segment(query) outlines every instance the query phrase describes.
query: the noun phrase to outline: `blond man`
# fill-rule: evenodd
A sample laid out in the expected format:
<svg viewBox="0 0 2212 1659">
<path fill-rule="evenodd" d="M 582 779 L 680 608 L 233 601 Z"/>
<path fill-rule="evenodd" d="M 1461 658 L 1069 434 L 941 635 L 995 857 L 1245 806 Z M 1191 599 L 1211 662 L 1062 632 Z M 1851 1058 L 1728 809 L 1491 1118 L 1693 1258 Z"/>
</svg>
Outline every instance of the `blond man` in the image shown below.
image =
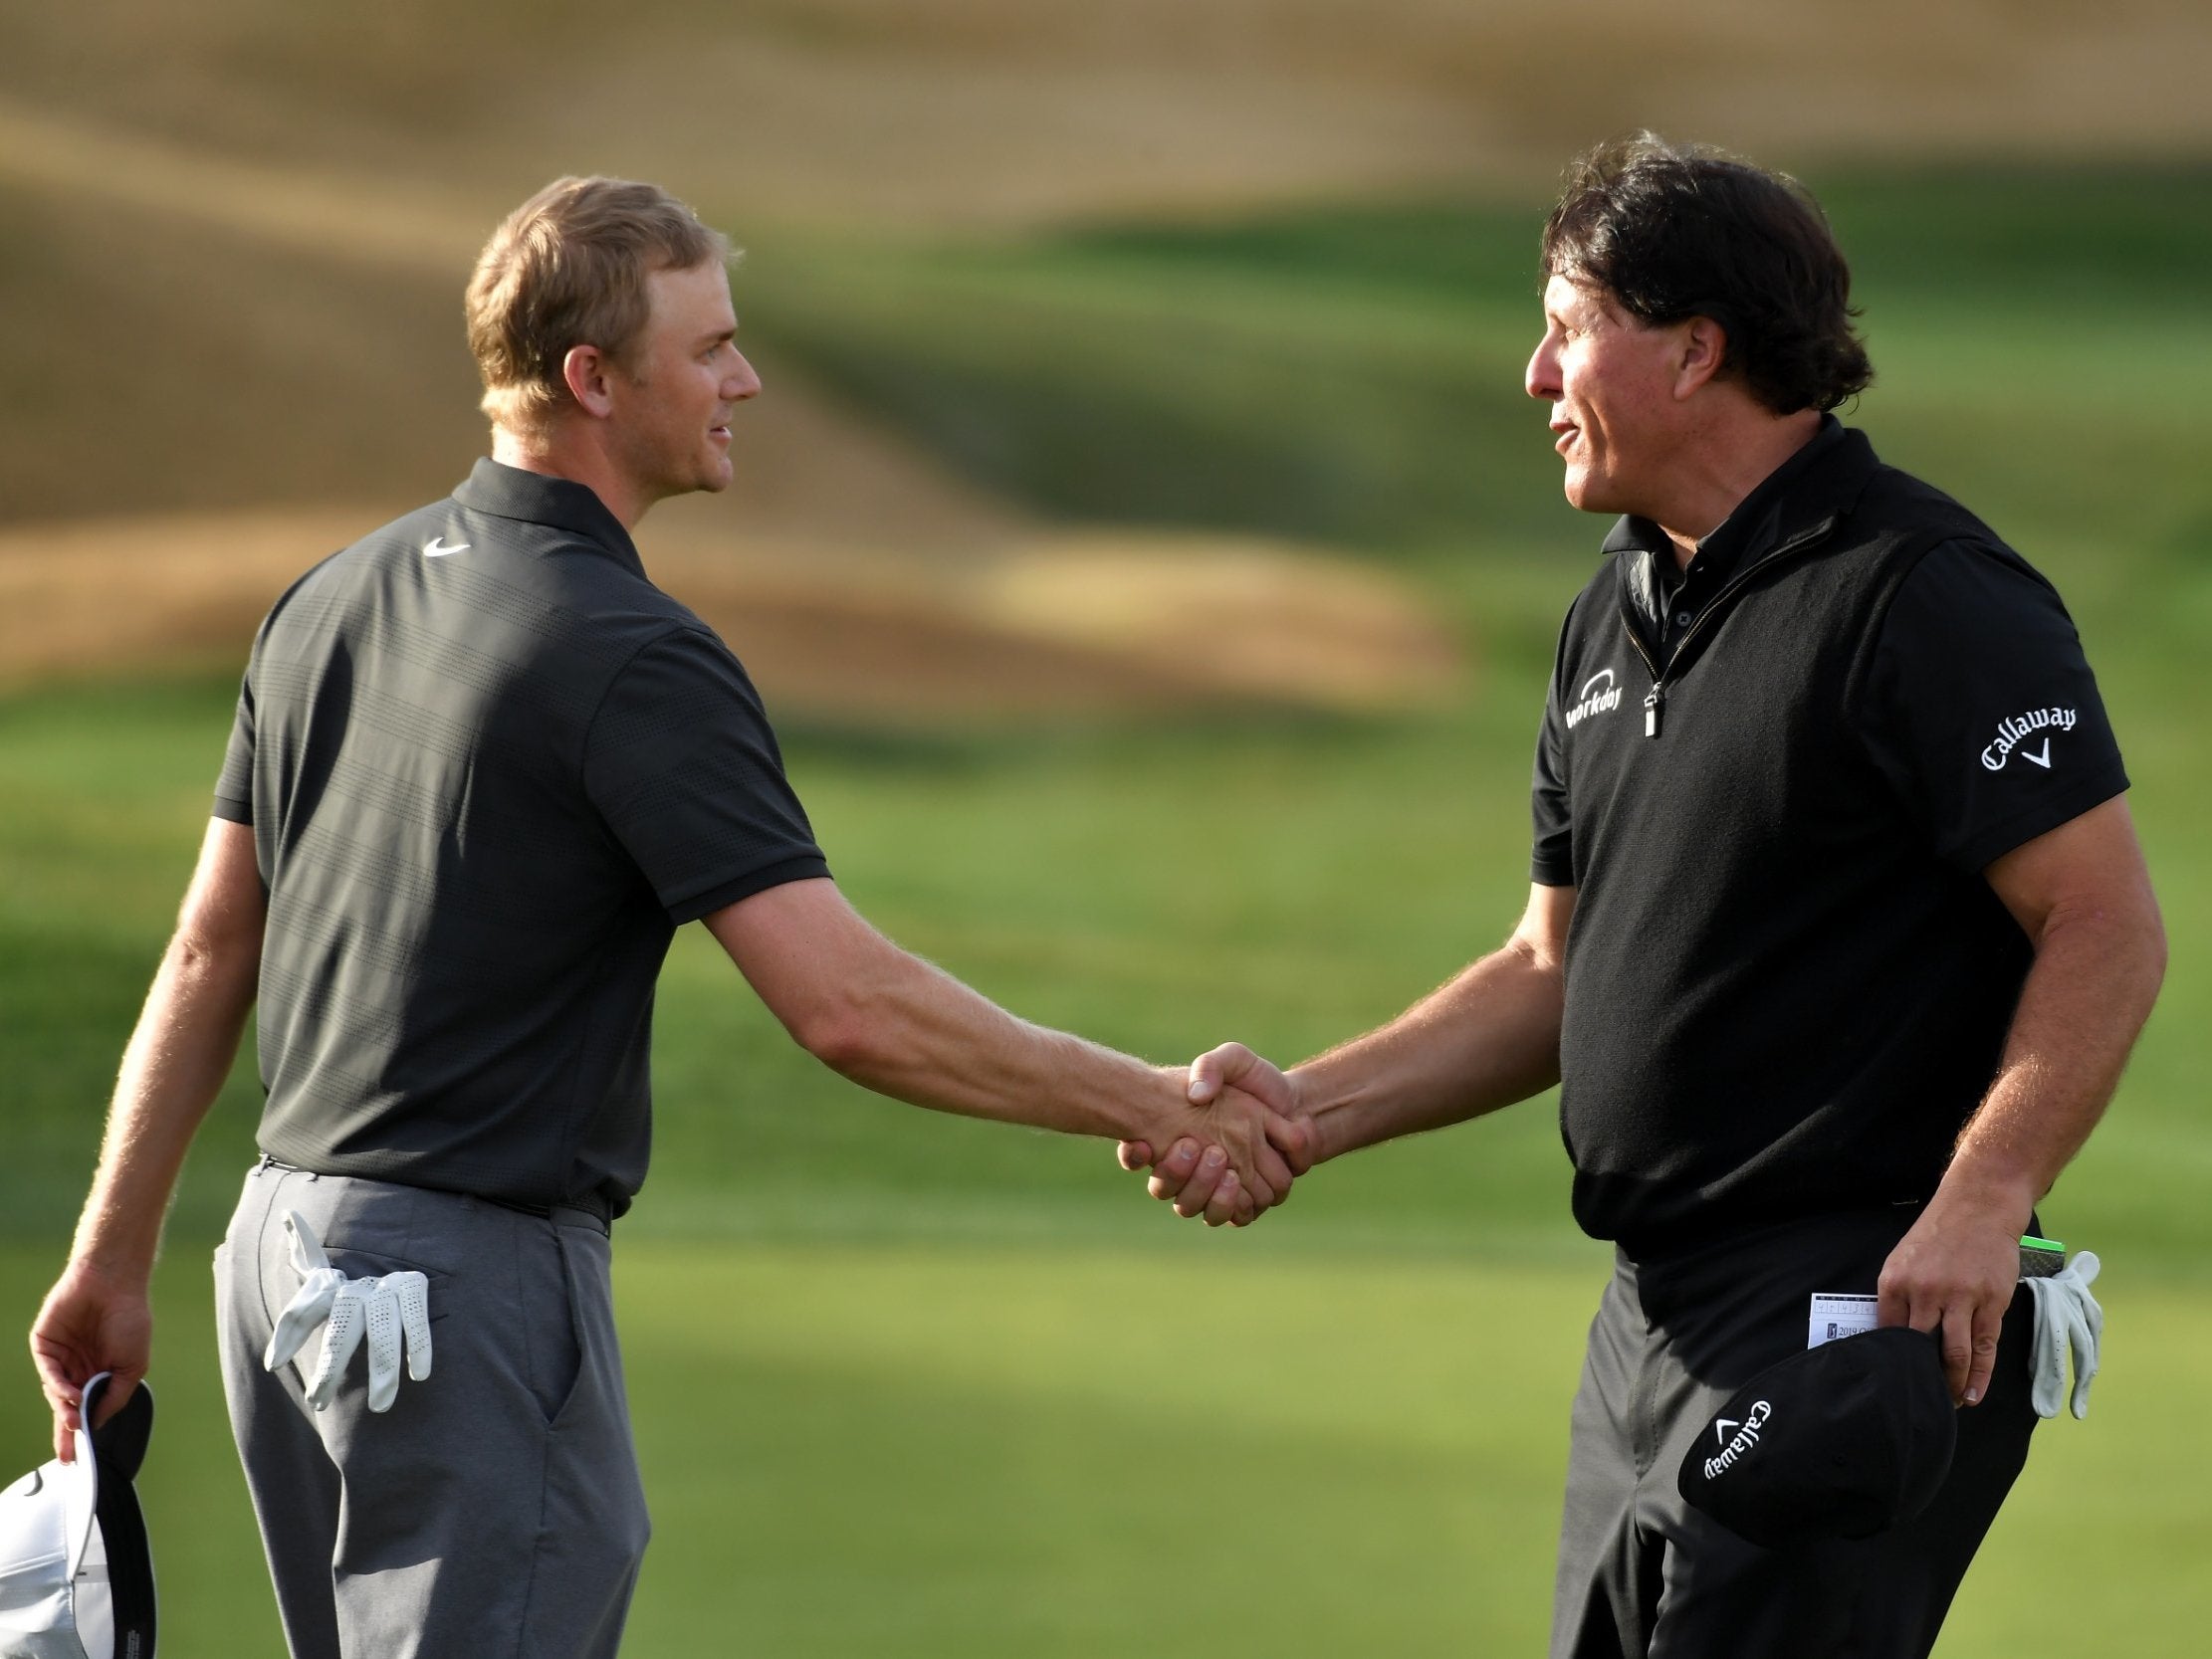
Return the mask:
<svg viewBox="0 0 2212 1659">
<path fill-rule="evenodd" d="M 65 1458 L 86 1380 L 115 1371 L 103 1411 L 117 1408 L 148 1363 L 147 1280 L 173 1179 L 258 999 L 262 1149 L 217 1260 L 218 1319 L 230 1411 L 293 1654 L 551 1655 L 614 1653 L 648 1534 L 608 1289 L 611 1232 L 645 1177 L 650 1122 L 647 1059 L 653 984 L 675 928 L 702 921 L 798 1044 L 867 1087 L 945 1111 L 1166 1145 L 1188 1130 L 1224 1148 L 1233 1173 L 1212 1219 L 1244 1221 L 1285 1194 L 1304 1135 L 1242 1094 L 1194 1109 L 1182 1075 L 1022 1022 L 884 939 L 838 894 L 746 671 L 711 629 L 649 581 L 629 533 L 657 500 L 730 484 L 731 419 L 761 383 L 737 346 L 724 240 L 656 186 L 597 178 L 559 180 L 516 210 L 483 250 L 466 302 L 493 449 L 454 494 L 383 526 L 310 571 L 279 600 L 257 636 L 200 863 L 121 1071 L 105 1148 L 72 1255 L 31 1336 Z"/>
</svg>

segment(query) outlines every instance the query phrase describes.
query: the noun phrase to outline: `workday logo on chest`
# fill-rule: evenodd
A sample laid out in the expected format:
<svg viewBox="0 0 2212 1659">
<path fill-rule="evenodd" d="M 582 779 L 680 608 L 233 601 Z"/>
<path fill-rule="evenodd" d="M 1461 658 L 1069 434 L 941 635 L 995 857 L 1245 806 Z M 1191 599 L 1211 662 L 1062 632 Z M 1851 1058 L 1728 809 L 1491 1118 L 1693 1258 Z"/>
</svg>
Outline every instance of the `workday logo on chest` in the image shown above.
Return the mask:
<svg viewBox="0 0 2212 1659">
<path fill-rule="evenodd" d="M 1565 721 L 1568 727 L 1572 728 L 1588 718 L 1612 711 L 1620 706 L 1623 696 L 1612 669 L 1608 668 L 1593 676 L 1581 689 L 1578 702 L 1566 712 Z"/>
</svg>

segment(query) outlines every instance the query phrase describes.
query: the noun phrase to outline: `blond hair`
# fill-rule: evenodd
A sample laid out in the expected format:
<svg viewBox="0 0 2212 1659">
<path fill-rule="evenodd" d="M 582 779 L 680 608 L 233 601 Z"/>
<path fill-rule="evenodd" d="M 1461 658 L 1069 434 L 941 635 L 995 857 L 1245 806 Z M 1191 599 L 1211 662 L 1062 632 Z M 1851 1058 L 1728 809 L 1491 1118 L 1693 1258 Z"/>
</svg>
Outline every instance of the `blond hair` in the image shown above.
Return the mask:
<svg viewBox="0 0 2212 1659">
<path fill-rule="evenodd" d="M 465 306 L 469 342 L 486 389 L 480 406 L 497 426 L 523 434 L 541 434 L 569 395 L 562 373 L 566 352 L 579 344 L 594 345 L 620 364 L 645 327 L 649 309 L 647 278 L 658 270 L 686 270 L 733 256 L 727 237 L 705 226 L 685 203 L 653 184 L 595 176 L 560 178 L 515 209 L 487 241 L 467 288 Z"/>
</svg>

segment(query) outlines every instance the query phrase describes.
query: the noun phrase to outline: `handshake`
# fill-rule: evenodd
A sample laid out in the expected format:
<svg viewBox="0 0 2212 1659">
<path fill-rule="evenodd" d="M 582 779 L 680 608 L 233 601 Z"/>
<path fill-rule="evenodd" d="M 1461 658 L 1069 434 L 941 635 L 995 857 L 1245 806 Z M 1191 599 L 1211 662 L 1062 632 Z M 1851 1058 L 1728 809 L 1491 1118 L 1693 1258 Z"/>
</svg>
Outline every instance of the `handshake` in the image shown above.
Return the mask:
<svg viewBox="0 0 2212 1659">
<path fill-rule="evenodd" d="M 1201 1116 L 1187 1126 L 1165 1130 L 1157 1145 L 1150 1140 L 1123 1140 L 1118 1150 L 1121 1167 L 1135 1172 L 1150 1168 L 1149 1191 L 1186 1218 L 1203 1217 L 1209 1226 L 1249 1225 L 1262 1212 L 1287 1200 L 1293 1179 L 1319 1161 L 1316 1126 L 1301 1110 L 1296 1081 L 1242 1045 L 1230 1043 L 1206 1052 L 1190 1065 L 1185 1087 L 1187 1104 Z"/>
</svg>

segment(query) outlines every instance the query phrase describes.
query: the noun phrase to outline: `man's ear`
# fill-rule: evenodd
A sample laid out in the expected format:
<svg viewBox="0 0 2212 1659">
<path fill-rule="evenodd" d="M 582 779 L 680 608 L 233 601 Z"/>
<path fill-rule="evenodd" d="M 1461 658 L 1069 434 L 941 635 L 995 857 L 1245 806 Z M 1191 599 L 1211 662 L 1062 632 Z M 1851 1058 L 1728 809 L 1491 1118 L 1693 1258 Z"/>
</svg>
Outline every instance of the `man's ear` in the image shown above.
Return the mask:
<svg viewBox="0 0 2212 1659">
<path fill-rule="evenodd" d="M 577 407 L 594 418 L 604 418 L 611 410 L 612 405 L 608 381 L 613 367 L 604 353 L 597 345 L 580 344 L 570 347 L 564 355 L 562 365 L 563 379 Z"/>
<path fill-rule="evenodd" d="M 1726 361 L 1726 331 L 1719 322 L 1709 316 L 1695 315 L 1682 324 L 1677 348 L 1674 393 L 1677 400 L 1686 398 L 1719 375 Z"/>
</svg>

